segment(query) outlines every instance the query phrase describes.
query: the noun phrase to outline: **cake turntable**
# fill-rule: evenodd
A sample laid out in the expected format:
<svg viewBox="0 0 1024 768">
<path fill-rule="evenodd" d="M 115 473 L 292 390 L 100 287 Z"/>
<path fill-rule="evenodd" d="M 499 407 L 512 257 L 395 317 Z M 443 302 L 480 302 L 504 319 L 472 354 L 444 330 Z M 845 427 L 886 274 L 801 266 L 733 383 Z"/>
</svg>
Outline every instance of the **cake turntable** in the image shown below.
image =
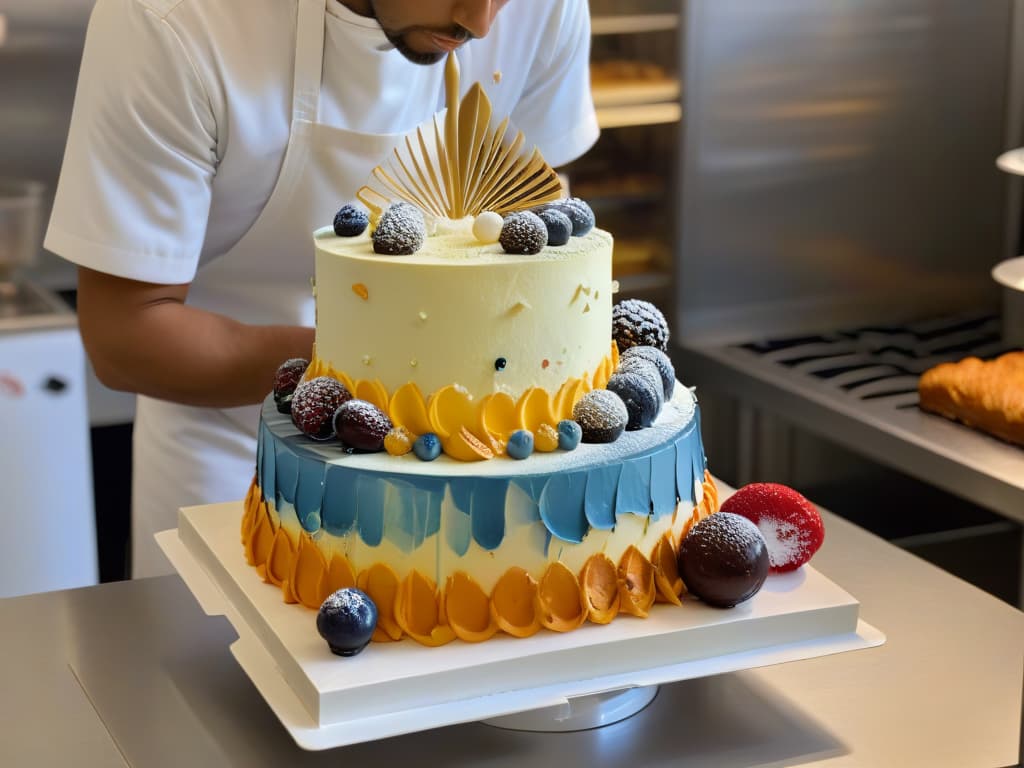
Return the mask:
<svg viewBox="0 0 1024 768">
<path fill-rule="evenodd" d="M 438 648 L 425 648 L 410 640 L 375 644 L 356 657 L 341 660 L 330 653 L 316 631 L 313 611 L 281 602 L 280 589 L 268 587 L 246 563 L 239 542 L 242 502 L 180 509 L 178 528 L 157 533 L 156 539 L 207 615 L 225 615 L 239 636 L 229 649 L 299 747 L 311 750 L 325 749 L 477 720 L 501 728 L 538 731 L 570 731 L 610 725 L 640 711 L 654 699 L 660 684 L 877 646 L 886 641 L 883 634 L 860 619 L 858 601 L 808 565 L 790 574 L 772 575 L 755 598 L 729 611 L 690 602 L 684 610 L 657 604 L 646 620 L 622 621 L 603 626 L 588 625 L 564 634 L 543 631 L 524 640 L 499 635 L 484 643 L 453 642 Z"/>
</svg>

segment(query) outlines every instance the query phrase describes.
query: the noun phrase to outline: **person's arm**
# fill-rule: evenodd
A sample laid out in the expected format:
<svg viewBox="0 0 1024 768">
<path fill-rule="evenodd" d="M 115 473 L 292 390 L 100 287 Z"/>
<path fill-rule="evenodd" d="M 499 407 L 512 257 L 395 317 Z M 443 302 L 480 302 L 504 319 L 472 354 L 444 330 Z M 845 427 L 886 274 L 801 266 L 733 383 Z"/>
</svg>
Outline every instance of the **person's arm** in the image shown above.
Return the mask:
<svg viewBox="0 0 1024 768">
<path fill-rule="evenodd" d="M 276 368 L 286 359 L 296 357 L 310 358 L 315 331 L 311 328 L 274 325 L 247 325 L 217 314 L 184 304 L 189 285 L 163 285 L 126 279 L 81 267 L 78 276 L 78 317 L 83 342 L 100 381 L 113 389 L 131 391 L 162 399 L 198 406 L 227 407 L 257 403 L 271 390 Z"/>
</svg>

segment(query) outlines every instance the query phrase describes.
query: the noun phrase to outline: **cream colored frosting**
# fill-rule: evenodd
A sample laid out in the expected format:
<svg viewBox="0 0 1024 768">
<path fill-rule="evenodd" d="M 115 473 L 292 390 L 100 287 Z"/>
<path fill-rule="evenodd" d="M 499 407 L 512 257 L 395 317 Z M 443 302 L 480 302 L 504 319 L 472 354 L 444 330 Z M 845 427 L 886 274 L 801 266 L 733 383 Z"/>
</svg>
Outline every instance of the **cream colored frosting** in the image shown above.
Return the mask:
<svg viewBox="0 0 1024 768">
<path fill-rule="evenodd" d="M 407 256 L 375 255 L 369 233 L 349 238 L 335 236 L 330 226 L 315 232 L 317 313 L 316 354 L 321 360 L 354 379 L 378 379 L 389 393 L 411 381 L 426 395 L 454 383 L 476 398 L 501 390 L 516 398 L 532 386 L 554 393 L 568 379 L 593 373 L 608 354 L 612 305 L 612 236 L 598 228 L 559 247 L 545 247 L 538 255 L 509 255 L 497 244 L 481 244 L 472 235 L 472 217 L 455 221 L 441 220 L 418 253 Z M 502 371 L 494 365 L 500 357 L 506 362 Z"/>
</svg>

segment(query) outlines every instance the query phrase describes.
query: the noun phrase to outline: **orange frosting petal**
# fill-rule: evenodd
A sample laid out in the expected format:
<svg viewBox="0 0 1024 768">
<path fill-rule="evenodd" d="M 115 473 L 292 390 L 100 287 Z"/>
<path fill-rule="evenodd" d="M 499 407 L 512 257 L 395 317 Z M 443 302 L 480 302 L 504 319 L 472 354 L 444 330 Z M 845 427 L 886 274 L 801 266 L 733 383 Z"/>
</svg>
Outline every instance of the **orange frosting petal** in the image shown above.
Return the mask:
<svg viewBox="0 0 1024 768">
<path fill-rule="evenodd" d="M 581 379 L 571 378 L 561 386 L 556 396 L 554 409 L 559 420 L 572 418 L 573 408 L 576 402 L 584 395 Z"/>
<path fill-rule="evenodd" d="M 373 636 L 375 640 L 386 639 L 397 640 L 401 638 L 402 629 L 395 617 L 395 607 L 399 586 L 398 578 L 391 566 L 381 563 L 375 563 L 370 568 L 359 573 L 356 585 L 373 600 L 378 609 L 378 617 L 377 630 Z"/>
<path fill-rule="evenodd" d="M 500 629 L 513 636 L 523 638 L 535 634 L 541 627 L 540 616 L 536 606 L 537 584 L 527 571 L 519 567 L 511 567 L 503 574 L 494 587 L 491 598 L 491 615 Z"/>
<path fill-rule="evenodd" d="M 285 602 L 292 603 L 297 601 L 289 581 L 292 561 L 294 556 L 294 549 L 290 539 L 283 528 L 278 528 L 274 538 L 270 553 L 266 563 L 268 580 L 272 583 L 281 587 Z"/>
<path fill-rule="evenodd" d="M 335 553 L 331 558 L 327 569 L 322 578 L 319 590 L 321 603 L 332 593 L 341 589 L 358 586 L 356 574 L 348 558 L 343 555 Z"/>
<path fill-rule="evenodd" d="M 580 579 L 582 598 L 589 620 L 597 624 L 607 624 L 613 620 L 619 611 L 620 601 L 617 570 L 615 564 L 603 553 L 595 553 L 588 558 L 581 571 Z"/>
<path fill-rule="evenodd" d="M 491 614 L 488 596 L 476 582 L 464 572 L 460 571 L 450 576 L 447 581 L 443 604 L 448 624 L 459 638 L 468 642 L 479 642 L 487 640 L 497 632 L 498 626 Z"/>
<path fill-rule="evenodd" d="M 429 420 L 434 431 L 441 438 L 446 438 L 458 431 L 461 426 L 476 424 L 477 418 L 477 407 L 466 390 L 454 385 L 448 385 L 434 393 L 430 400 L 428 407 Z"/>
<path fill-rule="evenodd" d="M 677 556 L 668 533 L 666 533 L 656 544 L 652 553 L 651 560 L 654 570 L 657 593 L 656 600 L 681 605 L 680 595 L 682 594 L 684 587 L 678 571 Z"/>
<path fill-rule="evenodd" d="M 413 382 L 408 382 L 397 389 L 391 399 L 388 412 L 395 427 L 403 427 L 417 437 L 433 430 L 428 417 L 425 399 L 417 385 Z"/>
<path fill-rule="evenodd" d="M 295 596 L 299 603 L 314 610 L 318 609 L 322 602 L 320 595 L 320 585 L 328 567 L 326 559 L 309 535 L 303 532 L 300 536 L 297 554 L 294 559 L 290 579 Z"/>
<path fill-rule="evenodd" d="M 251 554 L 250 564 L 259 566 L 267 563 L 273 546 L 276 530 L 269 514 L 269 508 L 265 501 L 260 503 L 255 515 L 247 554 Z"/>
<path fill-rule="evenodd" d="M 654 580 L 654 570 L 651 564 L 634 545 L 630 545 L 621 558 L 619 568 L 620 610 L 641 617 L 646 617 L 655 600 L 656 592 Z"/>
<path fill-rule="evenodd" d="M 447 643 L 455 638 L 455 634 L 450 627 L 439 622 L 439 604 L 436 586 L 431 580 L 414 569 L 405 577 L 399 588 L 395 604 L 395 614 L 399 624 L 404 631 L 419 643 L 433 647 Z"/>
<path fill-rule="evenodd" d="M 530 387 L 520 398 L 517 405 L 518 420 L 522 427 L 535 433 L 542 424 L 553 424 L 559 420 L 553 415 L 551 407 L 551 400 L 547 392 L 539 387 Z"/>
<path fill-rule="evenodd" d="M 582 605 L 579 582 L 575 574 L 561 562 L 554 562 L 549 565 L 539 583 L 537 591 L 537 602 L 542 625 L 555 631 L 563 632 L 572 630 L 580 626 L 586 618 L 587 614 Z"/>
<path fill-rule="evenodd" d="M 389 401 L 387 390 L 379 380 L 376 379 L 372 380 L 361 380 L 356 382 L 356 389 L 354 393 L 356 398 L 368 401 L 385 413 L 388 411 Z"/>
<path fill-rule="evenodd" d="M 479 414 L 479 427 L 486 433 L 506 443 L 509 436 L 520 427 L 515 400 L 505 392 L 496 392 L 485 397 L 481 400 Z"/>
</svg>

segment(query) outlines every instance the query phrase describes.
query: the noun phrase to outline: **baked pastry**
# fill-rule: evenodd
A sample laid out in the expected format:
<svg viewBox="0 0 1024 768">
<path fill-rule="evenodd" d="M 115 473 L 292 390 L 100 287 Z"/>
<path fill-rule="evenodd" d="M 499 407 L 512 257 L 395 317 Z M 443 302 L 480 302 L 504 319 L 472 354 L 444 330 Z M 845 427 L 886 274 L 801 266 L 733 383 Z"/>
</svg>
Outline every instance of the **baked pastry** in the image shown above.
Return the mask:
<svg viewBox="0 0 1024 768">
<path fill-rule="evenodd" d="M 1005 353 L 994 360 L 984 361 L 976 357 L 969 357 L 954 363 L 944 363 L 927 370 L 919 379 L 920 406 L 923 410 L 941 415 L 985 432 L 1009 442 L 1024 446 L 1024 350 Z"/>
</svg>

